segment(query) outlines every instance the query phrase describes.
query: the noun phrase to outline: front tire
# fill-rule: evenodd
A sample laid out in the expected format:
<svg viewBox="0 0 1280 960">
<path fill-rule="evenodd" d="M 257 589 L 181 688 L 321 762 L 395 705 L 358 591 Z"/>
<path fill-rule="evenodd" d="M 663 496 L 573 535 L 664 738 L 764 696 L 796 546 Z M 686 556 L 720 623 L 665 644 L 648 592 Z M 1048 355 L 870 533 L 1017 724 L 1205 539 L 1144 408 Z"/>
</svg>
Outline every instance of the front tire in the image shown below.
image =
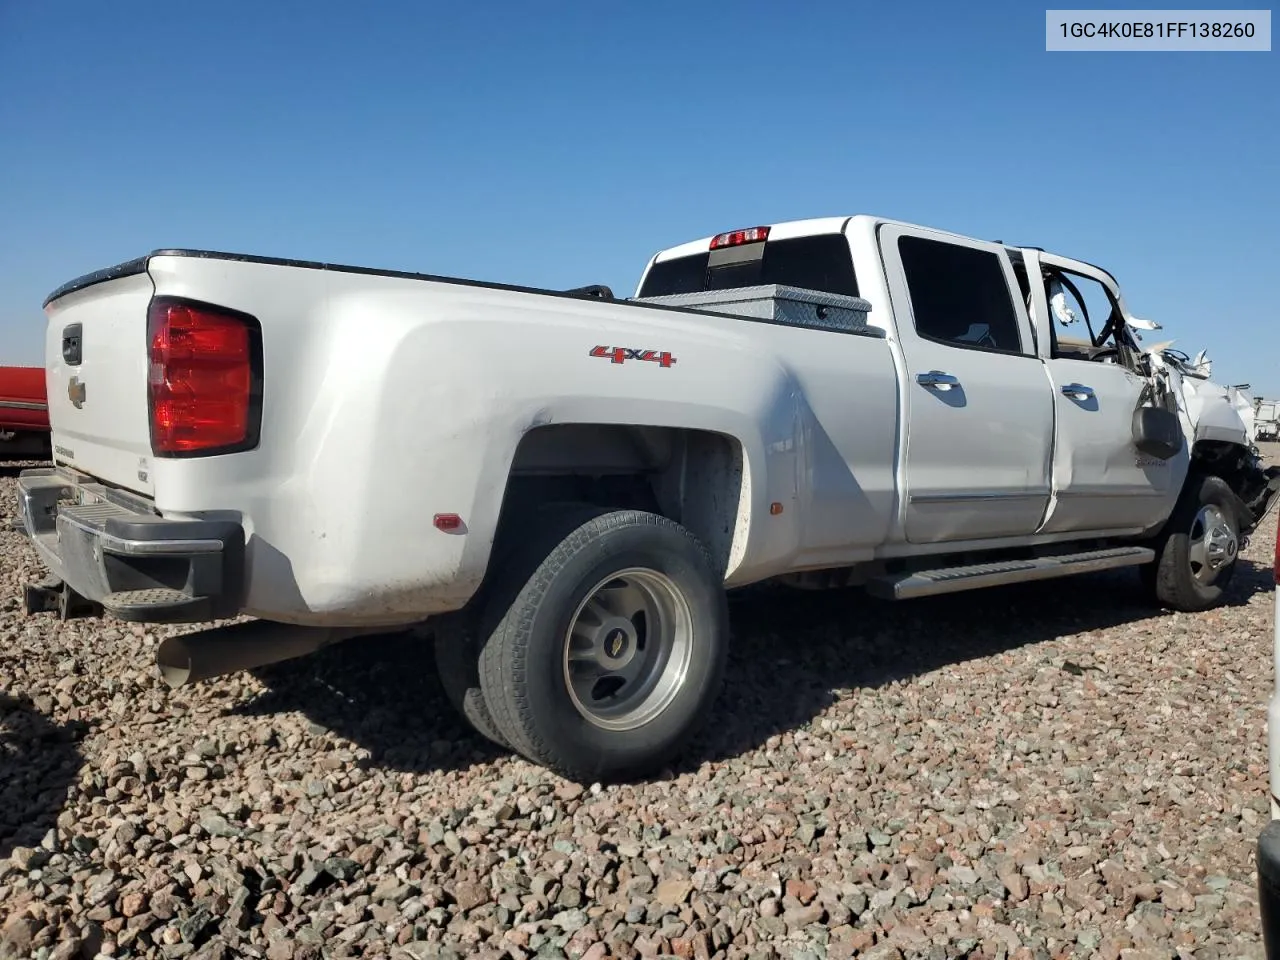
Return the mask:
<svg viewBox="0 0 1280 960">
<path fill-rule="evenodd" d="M 706 716 L 721 685 L 728 649 L 728 615 L 724 588 L 703 545 L 682 526 L 651 512 L 575 508 L 546 515 L 529 537 L 523 559 L 516 558 L 500 572 L 501 586 L 493 592 L 480 659 L 480 680 L 487 706 L 505 739 L 522 755 L 568 778 L 585 783 L 646 776 L 667 765 Z"/>
<path fill-rule="evenodd" d="M 1192 476 L 1188 482 L 1164 532 L 1156 544 L 1157 561 L 1146 569 L 1145 580 L 1159 602 L 1175 610 L 1186 612 L 1201 612 L 1220 603 L 1237 566 L 1239 550 L 1238 522 L 1235 514 L 1233 493 L 1223 480 L 1214 476 Z"/>
</svg>

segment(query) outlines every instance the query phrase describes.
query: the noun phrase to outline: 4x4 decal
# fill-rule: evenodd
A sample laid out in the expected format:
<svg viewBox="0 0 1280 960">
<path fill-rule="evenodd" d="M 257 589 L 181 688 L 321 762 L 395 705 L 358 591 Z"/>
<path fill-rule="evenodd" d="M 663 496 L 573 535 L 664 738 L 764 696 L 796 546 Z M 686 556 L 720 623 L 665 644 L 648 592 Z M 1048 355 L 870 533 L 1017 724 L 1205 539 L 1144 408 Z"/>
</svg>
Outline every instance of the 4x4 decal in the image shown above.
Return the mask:
<svg viewBox="0 0 1280 960">
<path fill-rule="evenodd" d="M 621 364 L 628 360 L 638 360 L 658 363 L 662 368 L 669 368 L 677 362 L 676 358 L 669 352 L 650 349 L 639 349 L 598 345 L 590 351 L 589 356 L 608 359 L 614 364 Z"/>
</svg>

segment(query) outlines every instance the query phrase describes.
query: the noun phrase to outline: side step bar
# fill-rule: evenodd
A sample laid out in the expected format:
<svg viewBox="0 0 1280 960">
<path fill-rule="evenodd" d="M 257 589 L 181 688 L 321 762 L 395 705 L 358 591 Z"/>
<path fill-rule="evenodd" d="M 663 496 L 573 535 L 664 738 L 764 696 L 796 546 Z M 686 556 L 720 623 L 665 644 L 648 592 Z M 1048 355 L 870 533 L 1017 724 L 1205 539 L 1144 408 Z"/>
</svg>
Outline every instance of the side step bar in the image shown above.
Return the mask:
<svg viewBox="0 0 1280 960">
<path fill-rule="evenodd" d="M 979 588 L 1054 578 L 1155 562 L 1155 552 L 1149 548 L 1133 546 L 1091 551 L 1032 559 L 994 562 L 887 575 L 871 579 L 867 588 L 872 595 L 885 599 L 897 600 L 964 591 Z"/>
</svg>

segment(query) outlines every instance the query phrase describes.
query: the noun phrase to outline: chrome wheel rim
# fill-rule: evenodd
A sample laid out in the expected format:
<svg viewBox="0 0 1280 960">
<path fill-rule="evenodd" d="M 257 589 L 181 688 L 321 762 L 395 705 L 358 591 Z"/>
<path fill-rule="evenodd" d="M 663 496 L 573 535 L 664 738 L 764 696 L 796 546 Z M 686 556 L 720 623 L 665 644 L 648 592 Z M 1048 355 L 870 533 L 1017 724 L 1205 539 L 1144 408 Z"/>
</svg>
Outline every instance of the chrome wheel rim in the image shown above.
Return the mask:
<svg viewBox="0 0 1280 960">
<path fill-rule="evenodd" d="M 650 722 L 670 706 L 685 682 L 692 654 L 692 618 L 688 603 L 671 578 L 650 568 L 627 568 L 595 584 L 575 611 L 564 641 L 563 682 L 578 713 L 594 725 L 610 731 L 630 731 Z"/>
<path fill-rule="evenodd" d="M 1211 504 L 1200 508 L 1191 527 L 1188 550 L 1188 559 L 1193 577 L 1199 582 L 1206 585 L 1213 583 L 1223 569 L 1231 564 L 1237 558 L 1239 546 L 1237 537 L 1221 508 Z"/>
</svg>

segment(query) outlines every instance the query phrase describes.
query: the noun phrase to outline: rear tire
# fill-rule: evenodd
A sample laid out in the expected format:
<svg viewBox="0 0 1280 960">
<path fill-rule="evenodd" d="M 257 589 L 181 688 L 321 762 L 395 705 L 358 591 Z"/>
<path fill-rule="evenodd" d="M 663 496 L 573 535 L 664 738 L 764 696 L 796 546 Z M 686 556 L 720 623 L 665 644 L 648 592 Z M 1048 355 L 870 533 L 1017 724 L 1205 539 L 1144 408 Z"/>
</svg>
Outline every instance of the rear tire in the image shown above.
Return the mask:
<svg viewBox="0 0 1280 960">
<path fill-rule="evenodd" d="M 728 615 L 724 588 L 703 545 L 680 525 L 651 512 L 574 507 L 546 512 L 527 537 L 526 546 L 498 573 L 489 603 L 480 658 L 480 681 L 488 708 L 503 736 L 521 755 L 568 778 L 585 783 L 647 776 L 668 765 L 708 713 L 721 686 L 728 649 Z"/>
<path fill-rule="evenodd" d="M 1142 569 L 1143 582 L 1161 604 L 1181 612 L 1199 612 L 1220 604 L 1236 568 L 1239 551 L 1239 535 L 1232 491 L 1222 479 L 1215 476 L 1191 476 L 1164 531 L 1154 545 L 1157 553 L 1156 562 Z"/>
<path fill-rule="evenodd" d="M 462 617 L 449 617 L 435 630 L 434 653 L 438 675 L 447 698 L 456 711 L 474 731 L 504 749 L 510 749 L 510 745 L 500 731 L 487 706 L 480 684 L 478 666 L 479 650 L 474 631 Z"/>
</svg>

